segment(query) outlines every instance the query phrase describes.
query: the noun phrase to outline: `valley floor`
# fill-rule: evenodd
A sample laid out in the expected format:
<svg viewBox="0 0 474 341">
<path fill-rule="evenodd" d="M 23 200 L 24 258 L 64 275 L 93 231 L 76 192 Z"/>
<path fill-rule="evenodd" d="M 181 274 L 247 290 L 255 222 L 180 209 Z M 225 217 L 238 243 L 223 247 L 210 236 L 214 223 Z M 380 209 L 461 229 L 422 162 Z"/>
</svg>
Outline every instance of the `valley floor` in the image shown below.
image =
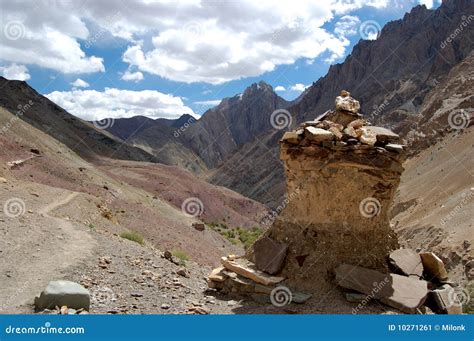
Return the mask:
<svg viewBox="0 0 474 341">
<path fill-rule="evenodd" d="M 349 313 L 358 305 L 348 303 L 338 289 L 326 295 L 313 298 L 304 305 L 289 305 L 281 308 L 236 296 L 223 296 L 207 288 L 206 277 L 212 268 L 187 260 L 185 265 L 177 265 L 162 257 L 163 253 L 148 243 L 143 246 L 120 237 L 113 226 L 92 228 L 71 217 L 79 210 L 77 204 L 84 194 L 11 179 L 1 185 L 0 202 L 5 202 L 13 197 L 26 198 L 26 213 L 19 218 L 4 216 L 0 219 L 1 246 L 0 281 L 0 313 L 33 313 L 33 298 L 41 292 L 50 280 L 62 279 L 76 281 L 89 289 L 92 298 L 91 313 L 128 314 L 189 314 L 200 313 L 223 314 L 286 313 Z M 372 302 L 360 313 L 395 313 L 388 308 Z"/>
</svg>

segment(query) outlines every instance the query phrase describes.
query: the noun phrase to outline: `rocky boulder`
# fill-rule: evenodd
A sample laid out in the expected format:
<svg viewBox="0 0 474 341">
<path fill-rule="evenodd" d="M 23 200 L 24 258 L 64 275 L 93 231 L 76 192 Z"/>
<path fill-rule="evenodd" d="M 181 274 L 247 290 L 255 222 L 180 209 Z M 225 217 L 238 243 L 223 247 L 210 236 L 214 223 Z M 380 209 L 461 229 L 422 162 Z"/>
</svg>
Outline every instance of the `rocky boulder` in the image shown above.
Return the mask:
<svg viewBox="0 0 474 341">
<path fill-rule="evenodd" d="M 58 281 L 51 281 L 39 296 L 35 298 L 34 304 L 37 311 L 41 311 L 47 309 L 51 309 L 64 306 L 75 309 L 80 309 L 89 310 L 90 306 L 90 296 L 89 291 L 79 284 L 74 282 L 68 281 L 60 280 Z"/>
</svg>

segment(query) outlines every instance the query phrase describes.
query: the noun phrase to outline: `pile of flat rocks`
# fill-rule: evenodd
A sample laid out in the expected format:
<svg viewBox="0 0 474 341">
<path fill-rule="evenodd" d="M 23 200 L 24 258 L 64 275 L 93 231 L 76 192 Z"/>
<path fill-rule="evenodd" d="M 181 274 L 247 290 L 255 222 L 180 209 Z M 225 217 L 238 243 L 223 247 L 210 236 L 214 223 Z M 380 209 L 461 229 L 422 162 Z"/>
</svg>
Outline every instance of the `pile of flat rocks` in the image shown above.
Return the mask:
<svg viewBox="0 0 474 341">
<path fill-rule="evenodd" d="M 417 253 L 410 249 L 399 249 L 390 253 L 388 257 L 388 266 L 392 273 L 384 273 L 354 265 L 342 264 L 335 269 L 336 283 L 343 288 L 348 289 L 345 293 L 347 300 L 353 303 L 359 303 L 359 308 L 373 299 L 407 313 L 426 313 L 428 307 L 433 313 L 442 314 L 462 314 L 462 305 L 458 297 L 462 290 L 457 284 L 449 280 L 446 269 L 441 259 L 432 252 Z"/>
<path fill-rule="evenodd" d="M 342 147 L 358 145 L 365 145 L 377 148 L 382 148 L 390 152 L 399 153 L 403 151 L 404 146 L 399 143 L 401 137 L 390 130 L 382 127 L 373 126 L 363 118 L 359 112 L 360 108 L 359 102 L 352 97 L 348 91 L 343 90 L 340 95 L 335 99 L 335 110 L 329 110 L 312 121 L 307 121 L 301 124 L 296 130 L 287 132 L 283 136 L 281 142 L 291 145 L 296 145 L 305 146 L 316 145 L 329 148 L 336 147 Z"/>
<path fill-rule="evenodd" d="M 256 258 L 256 265 L 242 256 L 231 255 L 221 258 L 221 266 L 214 269 L 208 277 L 208 287 L 219 291 L 225 294 L 233 294 L 249 296 L 259 303 L 273 303 L 270 298 L 274 296 L 275 290 L 282 286 L 286 278 L 274 275 L 281 271 L 286 254 L 287 246 L 279 243 L 267 237 L 263 237 L 254 244 L 254 250 Z M 310 294 L 302 293 L 290 290 L 291 294 L 288 299 L 287 304 L 292 303 L 302 304 L 312 297 Z"/>
</svg>

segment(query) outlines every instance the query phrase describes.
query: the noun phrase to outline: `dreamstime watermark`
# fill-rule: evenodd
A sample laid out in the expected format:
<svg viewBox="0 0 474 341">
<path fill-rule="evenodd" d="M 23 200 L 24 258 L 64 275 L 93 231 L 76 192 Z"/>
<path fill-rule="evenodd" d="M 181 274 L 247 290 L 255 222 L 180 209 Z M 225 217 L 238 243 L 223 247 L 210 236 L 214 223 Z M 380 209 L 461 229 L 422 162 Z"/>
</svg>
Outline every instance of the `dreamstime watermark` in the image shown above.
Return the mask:
<svg viewBox="0 0 474 341">
<path fill-rule="evenodd" d="M 275 209 L 267 213 L 261 220 L 262 225 L 267 226 L 271 226 L 275 220 L 278 215 L 287 207 L 289 203 L 293 200 L 299 195 L 301 191 L 301 187 L 298 187 L 288 195 L 285 198 Z"/>
<path fill-rule="evenodd" d="M 293 297 L 292 293 L 290 289 L 284 286 L 278 286 L 272 290 L 270 296 L 270 300 L 272 304 L 273 305 L 277 307 L 282 307 L 287 305 L 291 303 Z"/>
<path fill-rule="evenodd" d="M 379 200 L 373 197 L 368 197 L 366 198 L 365 198 L 360 202 L 359 207 L 360 214 L 366 218 L 372 218 L 376 216 L 380 213 L 381 209 L 381 204 Z"/>
<path fill-rule="evenodd" d="M 183 25 L 181 29 L 183 33 L 187 36 L 189 35 L 192 36 L 196 37 L 202 34 L 202 25 L 199 23 L 195 21 L 190 21 Z"/>
<path fill-rule="evenodd" d="M 363 22 L 362 22 L 360 26 L 359 27 L 359 33 L 363 40 L 376 40 L 381 30 L 381 25 L 376 21 L 372 20 L 368 20 Z"/>
<path fill-rule="evenodd" d="M 24 201 L 22 199 L 18 198 L 10 198 L 4 203 L 3 207 L 3 211 L 5 215 L 11 218 L 15 218 L 19 217 L 24 214 L 25 214 L 26 210 L 26 205 Z"/>
<path fill-rule="evenodd" d="M 9 131 L 15 122 L 19 120 L 34 104 L 33 100 L 29 100 L 29 102 L 25 104 L 19 104 L 17 107 L 17 111 L 16 111 L 14 116 L 10 118 L 10 119 L 0 130 L 0 135 L 2 135 Z"/>
<path fill-rule="evenodd" d="M 462 198 L 459 204 L 454 207 L 447 215 L 440 220 L 440 225 L 444 226 L 452 219 L 462 211 L 464 207 L 468 204 L 469 201 L 473 199 L 474 195 L 474 188 L 473 188 L 467 192 L 462 194 Z"/>
<path fill-rule="evenodd" d="M 474 15 L 469 15 L 468 17 L 464 16 L 461 17 L 461 21 L 462 20 L 460 24 L 445 40 L 441 42 L 440 47 L 442 49 L 446 48 L 449 44 L 453 42 L 464 30 L 466 28 L 470 25 L 473 20 L 474 22 Z"/>
<path fill-rule="evenodd" d="M 99 40 L 100 40 L 103 35 L 109 31 L 105 28 L 101 26 L 101 29 L 96 32 L 88 39 L 86 41 L 83 46 L 88 49 L 89 48 L 93 46 Z M 120 11 L 119 11 L 114 14 L 106 17 L 104 22 L 108 25 L 113 25 L 122 15 Z"/>
<path fill-rule="evenodd" d="M 377 293 L 385 286 L 390 282 L 389 278 L 387 275 L 382 281 L 373 283 L 373 287 L 371 291 L 356 307 L 352 309 L 352 314 L 356 314 L 362 309 L 366 306 L 375 298 Z"/>
<path fill-rule="evenodd" d="M 13 41 L 15 41 L 21 39 L 25 36 L 25 28 L 24 24 L 20 21 L 15 20 L 11 20 L 6 23 L 3 28 L 3 32 L 6 39 Z"/>
<path fill-rule="evenodd" d="M 290 127 L 292 122 L 292 117 L 289 111 L 285 109 L 278 109 L 274 111 L 273 111 L 270 117 L 270 122 L 273 128 L 280 130 L 283 129 Z"/>
<path fill-rule="evenodd" d="M 0 313 L 8 308 L 13 306 L 13 302 L 24 292 L 26 291 L 26 290 L 30 285 L 30 281 L 26 281 L 19 287 L 13 295 L 6 299 L 6 301 L 0 305 Z"/>
<path fill-rule="evenodd" d="M 373 107 L 373 111 L 372 109 L 371 116 L 373 117 L 378 116 L 384 112 L 384 111 L 389 104 L 388 100 L 385 99 L 382 104 L 378 105 L 374 104 Z"/>
<path fill-rule="evenodd" d="M 193 125 L 196 121 L 197 120 L 193 117 L 190 117 L 187 121 L 178 128 L 175 130 L 173 134 L 175 138 L 177 138 L 187 130 L 192 123 Z"/>
<path fill-rule="evenodd" d="M 198 217 L 202 215 L 204 211 L 204 205 L 202 201 L 199 198 L 195 197 L 191 197 L 184 200 L 181 206 L 181 209 L 184 214 L 191 217 Z"/>
<path fill-rule="evenodd" d="M 44 322 L 44 326 L 36 327 L 19 327 L 10 325 L 5 328 L 5 333 L 8 334 L 28 335 L 29 334 L 85 334 L 85 329 L 82 327 L 52 327 L 50 322 Z"/>
<path fill-rule="evenodd" d="M 451 128 L 457 130 L 461 130 L 466 128 L 469 126 L 471 119 L 471 114 L 462 109 L 454 111 L 453 111 L 449 113 L 448 118 L 448 123 Z"/>
<path fill-rule="evenodd" d="M 108 118 L 100 120 L 96 121 L 93 121 L 93 124 L 96 128 L 101 130 L 105 130 L 112 127 L 114 124 L 114 119 L 112 118 Z"/>
<path fill-rule="evenodd" d="M 467 289 L 460 287 L 449 287 L 448 297 L 448 301 L 449 307 L 454 306 L 464 306 L 468 305 L 471 299 L 469 291 Z"/>
<path fill-rule="evenodd" d="M 113 290 L 107 287 L 99 287 L 91 291 L 91 302 L 96 305 L 100 306 L 104 306 L 111 302 L 117 301 L 116 300 L 116 296 Z"/>
</svg>

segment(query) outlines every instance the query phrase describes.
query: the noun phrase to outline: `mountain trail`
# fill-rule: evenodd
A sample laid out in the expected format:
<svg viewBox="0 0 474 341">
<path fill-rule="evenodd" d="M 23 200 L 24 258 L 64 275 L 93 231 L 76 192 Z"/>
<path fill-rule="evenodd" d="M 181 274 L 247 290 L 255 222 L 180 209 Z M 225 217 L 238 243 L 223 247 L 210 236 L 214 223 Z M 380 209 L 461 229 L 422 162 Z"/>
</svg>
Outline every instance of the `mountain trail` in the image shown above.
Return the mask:
<svg viewBox="0 0 474 341">
<path fill-rule="evenodd" d="M 0 294 L 0 313 L 17 313 L 28 305 L 33 303 L 33 298 L 43 290 L 49 281 L 62 279 L 67 268 L 79 265 L 92 257 L 94 247 L 98 244 L 86 229 L 65 219 L 50 215 L 52 211 L 62 206 L 70 204 L 79 193 L 73 192 L 39 209 L 34 219 L 29 219 L 28 224 L 15 224 L 13 219 L 12 224 L 7 224 L 7 234 L 20 236 L 12 240 L 18 241 L 15 245 L 8 245 L 4 250 L 2 259 L 5 260 L 0 265 L 2 275 Z M 17 265 L 13 268 L 9 265 L 13 262 Z"/>
</svg>

